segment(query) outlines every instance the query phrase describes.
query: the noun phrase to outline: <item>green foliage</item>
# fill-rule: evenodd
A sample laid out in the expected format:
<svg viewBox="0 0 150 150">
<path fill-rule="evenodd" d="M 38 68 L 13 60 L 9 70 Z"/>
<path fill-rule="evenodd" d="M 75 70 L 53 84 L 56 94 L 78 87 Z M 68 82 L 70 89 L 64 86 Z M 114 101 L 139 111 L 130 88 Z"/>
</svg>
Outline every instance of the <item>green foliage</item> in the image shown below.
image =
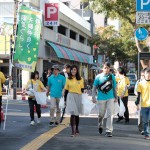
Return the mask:
<svg viewBox="0 0 150 150">
<path fill-rule="evenodd" d="M 105 54 L 109 59 L 113 62 L 117 60 L 120 62 L 124 63 L 124 64 L 128 61 L 135 61 L 135 57 L 137 53 L 136 50 L 136 46 L 134 40 L 135 39 L 127 38 L 122 36 L 121 32 L 114 30 L 113 26 L 109 26 L 105 27 L 102 27 L 98 28 L 97 33 L 90 42 L 93 44 L 95 44 L 99 47 L 98 52 L 99 53 Z"/>
<path fill-rule="evenodd" d="M 110 50 L 112 53 L 116 55 L 114 57 L 110 55 L 109 57 L 112 59 L 117 59 L 121 61 L 124 61 L 124 59 L 127 59 L 131 61 L 135 61 L 136 60 L 138 51 L 144 51 L 149 49 L 146 47 L 146 43 L 144 40 L 143 42 L 137 41 L 138 43 L 135 42 L 135 37 L 134 33 L 137 28 L 142 26 L 148 29 L 150 29 L 149 25 L 136 25 L 135 19 L 136 15 L 136 1 L 134 0 L 83 0 L 84 2 L 86 1 L 87 2 L 88 1 L 90 5 L 89 7 L 96 13 L 100 13 L 104 14 L 107 18 L 115 19 L 119 19 L 119 20 L 121 23 L 121 27 L 119 33 L 116 35 L 119 37 L 114 38 L 116 34 L 115 32 L 114 35 L 114 36 L 108 39 L 108 38 L 105 38 L 104 33 L 107 36 L 108 32 L 103 32 L 103 34 L 100 33 L 100 38 L 97 34 L 95 39 L 95 37 L 94 36 L 95 43 L 97 43 L 96 39 L 99 40 L 99 45 L 101 49 L 104 49 L 108 51 L 107 53 L 110 54 Z M 112 29 L 111 32 L 113 31 L 114 32 Z M 105 41 L 106 39 L 107 39 L 107 41 Z M 140 45 L 139 47 L 137 46 Z M 111 50 L 108 49 L 110 48 Z M 100 42 L 101 40 L 101 44 Z"/>
</svg>

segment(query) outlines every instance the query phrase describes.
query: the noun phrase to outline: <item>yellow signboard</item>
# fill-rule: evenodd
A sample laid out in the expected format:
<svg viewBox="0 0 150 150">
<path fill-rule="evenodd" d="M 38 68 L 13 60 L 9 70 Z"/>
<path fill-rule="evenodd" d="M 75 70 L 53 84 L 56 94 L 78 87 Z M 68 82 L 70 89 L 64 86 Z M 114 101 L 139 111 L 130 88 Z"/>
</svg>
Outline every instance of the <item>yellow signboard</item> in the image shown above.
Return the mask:
<svg viewBox="0 0 150 150">
<path fill-rule="evenodd" d="M 0 35 L 0 54 L 10 54 L 10 36 L 8 36 Z"/>
</svg>

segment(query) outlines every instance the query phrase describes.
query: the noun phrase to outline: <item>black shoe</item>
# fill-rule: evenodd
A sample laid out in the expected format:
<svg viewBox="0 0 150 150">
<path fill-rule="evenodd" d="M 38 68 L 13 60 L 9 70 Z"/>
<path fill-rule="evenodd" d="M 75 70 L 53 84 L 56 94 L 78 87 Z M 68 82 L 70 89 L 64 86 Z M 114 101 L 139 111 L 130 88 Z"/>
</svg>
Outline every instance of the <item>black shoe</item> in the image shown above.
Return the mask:
<svg viewBox="0 0 150 150">
<path fill-rule="evenodd" d="M 55 125 L 58 126 L 60 124 L 57 122 L 55 122 Z"/>
<path fill-rule="evenodd" d="M 117 121 L 115 122 L 119 122 L 124 119 L 123 117 L 119 117 Z"/>
<path fill-rule="evenodd" d="M 106 132 L 105 136 L 110 137 L 112 137 L 112 133 L 110 132 Z"/>
<path fill-rule="evenodd" d="M 104 129 L 100 127 L 99 129 L 99 133 L 102 134 L 103 130 Z"/>
<path fill-rule="evenodd" d="M 126 120 L 124 123 L 126 125 L 130 124 L 128 123 L 130 122 Z"/>
<path fill-rule="evenodd" d="M 50 126 L 54 126 L 54 122 L 50 122 L 49 125 Z"/>
<path fill-rule="evenodd" d="M 141 135 L 144 135 L 144 131 L 141 131 Z"/>
</svg>

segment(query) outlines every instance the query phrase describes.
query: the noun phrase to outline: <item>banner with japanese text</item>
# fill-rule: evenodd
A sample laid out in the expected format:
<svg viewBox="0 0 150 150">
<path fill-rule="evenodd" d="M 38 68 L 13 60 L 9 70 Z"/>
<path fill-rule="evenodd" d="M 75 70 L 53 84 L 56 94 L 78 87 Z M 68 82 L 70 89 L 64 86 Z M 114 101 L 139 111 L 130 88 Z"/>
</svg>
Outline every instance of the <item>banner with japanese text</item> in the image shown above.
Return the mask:
<svg viewBox="0 0 150 150">
<path fill-rule="evenodd" d="M 35 68 L 37 60 L 39 46 L 41 29 L 41 21 L 42 16 L 41 12 L 36 11 L 29 8 L 25 6 L 21 6 L 20 10 L 19 11 L 19 20 L 18 24 L 17 37 L 15 46 L 14 63 L 15 66 L 28 71 L 32 72 L 36 69 Z"/>
</svg>

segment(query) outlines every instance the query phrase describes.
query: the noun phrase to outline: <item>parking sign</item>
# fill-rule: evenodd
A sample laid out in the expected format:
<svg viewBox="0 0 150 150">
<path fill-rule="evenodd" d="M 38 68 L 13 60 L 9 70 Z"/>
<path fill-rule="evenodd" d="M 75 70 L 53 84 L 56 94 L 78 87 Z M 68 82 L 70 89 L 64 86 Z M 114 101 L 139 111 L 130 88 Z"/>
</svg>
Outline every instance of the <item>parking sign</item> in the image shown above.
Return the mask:
<svg viewBox="0 0 150 150">
<path fill-rule="evenodd" d="M 59 26 L 59 4 L 57 3 L 45 3 L 45 16 L 44 25 L 47 26 Z"/>
<path fill-rule="evenodd" d="M 136 11 L 143 11 L 147 12 L 150 11 L 150 0 L 136 0 Z"/>
</svg>

